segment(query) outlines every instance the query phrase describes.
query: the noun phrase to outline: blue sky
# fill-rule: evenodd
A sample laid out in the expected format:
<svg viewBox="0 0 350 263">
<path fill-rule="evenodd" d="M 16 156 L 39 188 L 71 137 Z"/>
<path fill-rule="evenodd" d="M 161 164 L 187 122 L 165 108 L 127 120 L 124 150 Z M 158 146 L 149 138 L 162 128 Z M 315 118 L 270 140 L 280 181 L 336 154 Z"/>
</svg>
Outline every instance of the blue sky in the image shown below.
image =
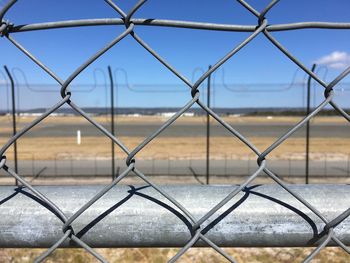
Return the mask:
<svg viewBox="0 0 350 263">
<path fill-rule="evenodd" d="M 250 33 L 221 32 L 184 29 L 148 27 L 137 26 L 134 30 L 154 49 L 171 64 L 190 80 L 199 78 L 199 70 L 194 74 L 196 68 L 206 69 L 209 64 L 213 64 L 243 40 Z M 12 34 L 12 36 L 61 77 L 65 78 L 89 57 L 123 31 L 124 26 L 99 26 L 95 27 L 60 29 Z M 93 84 L 93 72 L 97 67 L 106 71 L 107 64 L 115 68 L 121 68 L 127 72 L 129 83 L 141 90 L 147 90 L 154 84 L 161 85 L 154 88 L 162 90 L 186 89 L 182 82 L 178 79 L 129 36 L 128 36 L 95 62 L 75 80 L 72 84 Z M 296 65 L 290 61 L 262 35 L 257 37 L 228 62 L 223 67 L 225 74 L 225 83 L 231 84 L 270 83 L 290 83 L 297 69 Z M 350 64 L 350 30 L 334 30 L 309 29 L 275 33 L 272 34 L 306 65 L 311 67 L 312 63 L 316 62 L 328 67 L 327 82 L 339 74 L 345 66 Z M 172 1 L 150 0 L 135 14 L 133 18 L 154 18 L 238 24 L 256 24 L 256 18 L 235 1 L 194 1 L 184 0 Z M 88 1 L 20 0 L 4 17 L 17 25 L 23 24 L 64 20 L 90 18 L 118 17 L 118 14 L 103 1 Z M 271 105 L 297 107 L 304 105 L 304 89 L 302 85 L 296 85 L 287 92 L 264 93 L 265 86 L 254 85 L 241 87 L 242 91 L 246 89 L 259 92 L 230 92 L 223 87 L 221 79 L 223 69 L 219 70 L 213 84 L 215 91 L 214 105 L 218 107 L 270 107 Z M 350 1 L 304 1 L 282 0 L 267 14 L 269 24 L 309 21 L 349 22 Z M 122 85 L 118 87 L 117 104 L 122 107 L 133 106 L 182 106 L 190 98 L 187 92 L 147 93 L 134 93 Z M 10 68 L 19 68 L 25 72 L 29 83 L 56 84 L 52 79 L 4 38 L 0 38 L 0 60 L 2 65 L 6 64 Z M 20 96 L 20 104 L 23 108 L 46 107 L 59 99 L 59 93 L 33 93 L 23 87 L 19 90 Z M 73 98 L 82 106 L 105 106 L 108 97 L 101 87 L 90 93 L 81 93 Z M 348 107 L 349 91 L 343 91 L 337 99 L 341 105 Z M 137 1 L 115 1 L 126 13 Z M 248 1 L 255 9 L 262 10 L 269 1 Z M 319 86 L 314 97 L 316 103 L 322 100 L 322 90 Z M 299 82 L 304 79 L 304 74 L 298 70 L 295 81 Z M 126 84 L 119 71 L 117 84 Z M 24 82 L 17 70 L 16 76 L 19 82 Z M 98 82 L 103 84 L 103 77 L 99 73 Z M 7 104 L 0 101 L 0 110 Z M 0 0 L 0 8 L 7 2 Z M 324 69 L 320 69 L 320 76 L 324 75 Z M 283 88 L 278 86 L 271 87 L 278 90 Z M 5 97 L 3 88 L 0 96 Z M 349 76 L 343 81 L 350 82 Z M 57 86 L 49 88 L 59 90 Z"/>
</svg>

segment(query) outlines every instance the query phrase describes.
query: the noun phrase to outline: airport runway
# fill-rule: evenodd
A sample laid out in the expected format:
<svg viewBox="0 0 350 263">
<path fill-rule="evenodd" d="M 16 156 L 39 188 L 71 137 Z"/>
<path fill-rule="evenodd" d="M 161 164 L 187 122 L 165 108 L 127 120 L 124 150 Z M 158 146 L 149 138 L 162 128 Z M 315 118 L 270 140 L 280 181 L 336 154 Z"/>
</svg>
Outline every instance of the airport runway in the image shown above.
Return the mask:
<svg viewBox="0 0 350 263">
<path fill-rule="evenodd" d="M 51 123 L 43 123 L 25 135 L 27 137 L 74 137 L 77 133 L 77 129 L 81 131 L 82 136 L 102 136 L 102 133 L 90 124 L 86 123 L 73 124 Z M 291 128 L 294 127 L 292 123 L 239 123 L 235 123 L 231 125 L 246 137 L 278 137 L 282 135 Z M 320 123 L 311 125 L 311 137 L 318 137 L 350 138 L 350 123 Z M 206 129 L 204 121 L 203 123 L 175 123 L 159 135 L 162 137 L 201 137 L 206 135 Z M 133 123 L 116 123 L 116 134 L 119 136 L 142 137 L 149 135 L 158 129 L 162 123 L 147 123 L 143 124 Z M 211 124 L 211 136 L 230 136 L 231 134 L 223 127 L 217 124 Z M 292 135 L 295 137 L 305 137 L 305 126 Z M 9 131 L 5 132 L 1 130 L 4 125 L 0 123 L 0 135 L 1 136 L 9 137 Z M 109 124 L 104 123 L 104 126 L 109 130 Z"/>
</svg>

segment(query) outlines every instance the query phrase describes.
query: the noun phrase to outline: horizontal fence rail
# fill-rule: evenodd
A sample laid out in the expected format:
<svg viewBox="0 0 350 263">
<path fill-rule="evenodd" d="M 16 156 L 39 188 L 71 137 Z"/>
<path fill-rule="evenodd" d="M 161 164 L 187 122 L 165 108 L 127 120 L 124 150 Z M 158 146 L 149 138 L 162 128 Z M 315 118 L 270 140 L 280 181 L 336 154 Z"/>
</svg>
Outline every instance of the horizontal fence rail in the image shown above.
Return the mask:
<svg viewBox="0 0 350 263">
<path fill-rule="evenodd" d="M 277 246 L 310 245 L 317 246 L 303 262 L 310 262 L 326 245 L 337 245 L 349 253 L 349 223 L 348 218 L 350 214 L 348 186 L 291 186 L 279 177 L 269 163 L 269 154 L 328 105 L 334 108 L 345 120 L 350 121 L 350 116 L 333 100 L 337 95 L 335 87 L 350 73 L 350 66 L 329 83 L 325 82 L 285 48 L 272 33 L 276 31 L 298 30 L 307 28 L 349 30 L 350 23 L 308 22 L 273 25 L 268 22 L 269 13 L 279 1 L 273 0 L 260 12 L 243 0 L 237 1 L 257 21 L 251 25 L 226 25 L 213 23 L 134 18 L 138 10 L 143 8 L 146 0 L 140 0 L 127 13 L 111 0 L 104 0 L 115 12 L 115 18 L 79 20 L 20 25 L 6 19 L 7 12 L 13 8 L 18 1 L 10 0 L 0 8 L 0 36 L 11 43 L 59 84 L 61 99 L 44 113 L 8 140 L 0 150 L 0 169 L 18 181 L 21 186 L 15 190 L 10 187 L 0 187 L 0 216 L 0 242 L 3 247 L 50 247 L 35 260 L 40 263 L 60 246 L 80 246 L 103 263 L 107 261 L 92 247 L 105 246 L 180 246 L 181 248 L 169 262 L 175 262 L 190 248 L 197 245 L 210 246 L 230 262 L 236 262 L 221 246 Z M 262 152 L 232 125 L 227 123 L 201 100 L 199 88 L 210 76 L 248 44 L 258 36 L 265 37 L 273 46 L 324 88 L 324 100 L 304 118 L 288 130 Z M 132 150 L 126 147 L 123 142 L 75 104 L 70 85 L 84 70 L 127 36 L 131 38 L 150 54 L 188 87 L 188 102 L 176 113 Z M 94 126 L 124 152 L 123 156 L 126 166 L 111 183 L 102 188 L 81 186 L 71 187 L 37 187 L 27 181 L 7 163 L 6 152 L 16 141 L 62 106 L 68 106 Z M 137 154 L 195 104 L 201 108 L 252 151 L 257 161 L 254 170 L 239 186 L 215 187 L 183 187 L 159 186 L 153 183 L 138 166 Z M 146 43 L 137 33 L 138 26 L 156 26 L 228 31 L 233 34 L 237 32 L 249 32 L 249 36 L 216 62 L 193 84 Z M 62 79 L 15 39 L 16 35 L 32 30 L 51 30 L 55 28 L 92 26 L 96 25 L 121 26 L 123 32 L 79 66 L 67 79 Z M 130 174 L 134 174 L 146 183 L 146 187 L 115 187 L 119 182 Z M 263 172 L 277 184 L 271 186 L 253 186 L 253 181 Z M 10 71 L 6 68 L 9 84 L 14 85 Z"/>
<path fill-rule="evenodd" d="M 324 222 L 315 215 L 300 202 L 283 189 L 275 185 L 256 185 L 246 188 L 224 205 L 202 224 L 201 232 L 218 245 L 226 247 L 280 247 L 315 246 L 327 238 L 323 231 L 325 226 Z M 116 186 L 77 218 L 71 226 L 78 237 L 91 247 L 183 247 L 191 237 L 192 223 L 184 217 L 180 210 L 150 186 Z M 63 222 L 28 190 L 20 187 L 2 186 L 0 190 L 0 200 L 6 200 L 0 207 L 1 226 L 0 247 L 51 247 L 56 241 L 57 237 L 62 231 Z M 197 219 L 202 217 L 234 189 L 239 186 L 204 186 L 191 185 L 187 186 L 164 186 L 163 190 L 172 196 L 180 203 Z M 347 209 L 350 196 L 350 185 L 294 185 L 289 188 L 304 197 L 330 221 Z M 72 214 L 91 199 L 103 187 L 99 186 L 39 186 L 35 188 L 52 201 L 67 215 Z M 346 219 L 336 227 L 335 232 L 339 239 L 346 245 L 350 245 L 350 219 Z M 66 240 L 61 247 L 75 247 L 75 244 Z M 194 246 L 208 246 L 206 242 L 200 241 Z M 336 245 L 333 241 L 330 245 Z"/>
</svg>

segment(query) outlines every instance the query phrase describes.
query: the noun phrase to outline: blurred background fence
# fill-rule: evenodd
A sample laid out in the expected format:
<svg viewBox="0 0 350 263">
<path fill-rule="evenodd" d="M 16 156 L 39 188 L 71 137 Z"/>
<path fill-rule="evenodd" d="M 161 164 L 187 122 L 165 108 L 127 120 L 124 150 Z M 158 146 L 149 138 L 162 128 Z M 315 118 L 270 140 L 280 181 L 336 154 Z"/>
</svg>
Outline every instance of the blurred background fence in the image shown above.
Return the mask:
<svg viewBox="0 0 350 263">
<path fill-rule="evenodd" d="M 307 114 L 308 101 L 312 110 L 320 99 L 316 89 L 320 87 L 314 82 L 308 83 L 307 74 L 303 75 L 299 69 L 295 70 L 290 83 L 258 83 L 248 84 L 226 83 L 226 72 L 224 68 L 212 74 L 210 82 L 203 84 L 202 100 L 206 100 L 220 115 L 234 121 L 248 137 L 258 136 L 264 138 L 277 137 L 296 120 Z M 125 137 L 143 137 L 163 120 L 172 116 L 177 109 L 173 107 L 167 108 L 162 107 L 150 108 L 124 107 L 119 106 L 120 98 L 128 95 L 146 97 L 163 93 L 176 96 L 186 96 L 186 87 L 172 84 L 136 84 L 130 83 L 127 71 L 121 68 L 112 69 L 109 75 L 107 69 L 97 68 L 93 70 L 93 84 L 76 84 L 69 87 L 73 93 L 92 94 L 95 98 L 95 105 L 88 101 L 80 101 L 81 106 L 91 115 L 99 118 L 105 128 L 111 131 L 117 127 L 118 134 Z M 186 176 L 196 178 L 196 182 L 203 183 L 208 173 L 217 176 L 243 177 L 250 174 L 256 166 L 254 155 L 249 153 L 235 154 L 229 149 L 198 151 L 197 147 L 192 147 L 180 155 L 173 152 L 153 152 L 142 157 L 139 163 L 147 175 Z M 60 147 L 52 152 L 50 157 L 28 150 L 29 146 L 17 147 L 19 172 L 33 180 L 56 177 L 110 177 L 113 169 L 112 178 L 125 166 L 122 158 L 113 155 L 114 149 L 106 146 L 93 153 L 79 152 L 79 148 L 71 150 Z M 329 117 L 328 121 L 318 122 L 311 121 L 310 131 L 310 153 L 303 150 L 290 149 L 288 153 L 271 159 L 271 165 L 280 177 L 301 179 L 305 174 L 306 158 L 309 154 L 309 176 L 315 178 L 338 178 L 349 177 L 349 166 L 350 152 L 329 152 L 328 146 L 321 149 L 318 144 L 314 146 L 313 139 L 326 137 L 331 128 L 334 138 L 350 138 L 347 131 L 347 124 L 331 121 L 337 118 L 330 109 L 321 112 L 323 117 Z M 13 132 L 10 128 L 15 119 L 17 127 L 22 127 L 32 118 L 45 112 L 45 107 L 34 108 L 28 107 L 28 97 L 49 103 L 56 93 L 59 86 L 51 84 L 41 84 L 30 83 L 24 71 L 19 68 L 13 68 L 10 72 L 14 80 L 14 88 L 13 92 L 5 72 L 0 71 L 0 91 L 1 97 L 0 112 L 3 117 L 1 127 L 5 128 L 0 133 L 2 138 L 9 138 Z M 55 113 L 58 118 L 52 123 L 43 126 L 29 134 L 30 139 L 44 137 L 62 141 L 63 146 L 65 137 L 76 140 L 76 144 L 85 143 L 85 137 L 99 139 L 100 133 L 74 118 L 75 113 L 66 108 Z M 231 93 L 249 95 L 260 94 L 267 97 L 270 92 L 300 98 L 298 103 L 275 108 L 226 108 L 219 102 Z M 194 137 L 205 142 L 205 138 L 224 137 L 230 135 L 214 123 L 208 124 L 205 113 L 199 108 L 194 108 L 183 117 L 197 118 L 196 125 L 187 125 L 171 130 L 167 137 Z M 342 82 L 334 88 L 344 100 L 350 97 L 350 83 Z M 291 137 L 307 139 L 307 132 L 303 128 Z M 316 68 L 317 73 L 326 78 L 328 69 L 325 65 Z M 205 69 L 197 68 L 191 73 L 193 78 Z M 205 125 L 209 126 L 211 133 L 205 133 Z M 206 170 L 208 157 L 210 161 L 210 167 Z M 149 117 L 151 121 L 142 121 L 144 117 Z M 0 170 L 0 175 L 5 176 L 5 172 Z M 215 140 L 209 144 L 215 147 Z M 16 103 L 13 110 L 12 102 Z M 11 154 L 8 160 L 11 164 Z M 137 125 L 131 123 L 136 120 Z M 304 144 L 303 140 L 297 143 Z M 13 118 L 14 113 L 18 118 Z"/>
<path fill-rule="evenodd" d="M 53 160 L 43 160 L 35 156 L 35 153 L 29 153 L 21 152 L 22 159 L 19 162 L 19 171 L 23 176 L 38 179 L 57 177 L 57 178 L 72 177 L 111 177 L 111 153 L 107 152 L 95 153 L 88 156 L 78 153 L 64 152 L 56 154 Z M 153 176 L 157 175 L 192 176 L 204 177 L 206 174 L 206 161 L 204 157 L 197 154 L 188 154 L 182 157 L 172 157 L 163 152 L 140 160 L 138 165 L 142 168 L 146 175 Z M 346 177 L 350 177 L 350 155 L 338 155 L 326 153 L 317 155 L 317 159 L 310 162 L 310 178 L 324 178 L 332 182 L 332 178 L 340 179 Z M 241 156 L 229 155 L 221 155 L 211 159 L 210 174 L 217 176 L 232 176 L 241 177 L 251 173 L 256 168 L 256 159 L 254 155 Z M 271 166 L 278 175 L 284 178 L 291 178 L 296 177 L 300 179 L 305 177 L 305 156 L 299 155 L 285 159 L 271 159 Z M 116 171 L 125 168 L 125 160 L 116 158 Z M 4 172 L 0 170 L 1 176 L 7 176 Z M 14 165 L 12 160 L 7 163 Z"/>
</svg>

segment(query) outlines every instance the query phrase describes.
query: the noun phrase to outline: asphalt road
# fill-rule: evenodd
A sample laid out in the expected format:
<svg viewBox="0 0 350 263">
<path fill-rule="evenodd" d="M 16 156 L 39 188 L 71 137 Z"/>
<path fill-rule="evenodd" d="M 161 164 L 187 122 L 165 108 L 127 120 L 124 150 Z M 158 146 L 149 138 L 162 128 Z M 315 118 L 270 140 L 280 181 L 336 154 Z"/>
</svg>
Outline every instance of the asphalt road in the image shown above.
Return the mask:
<svg viewBox="0 0 350 263">
<path fill-rule="evenodd" d="M 90 124 L 86 123 L 73 124 L 66 124 L 44 123 L 35 128 L 26 134 L 26 137 L 72 137 L 76 136 L 77 130 L 81 131 L 82 136 L 102 136 L 102 133 L 96 128 Z M 231 125 L 246 137 L 278 137 L 282 135 L 291 128 L 294 124 L 278 123 L 236 123 Z M 161 137 L 201 137 L 206 135 L 206 128 L 204 123 L 175 123 L 160 134 Z M 344 124 L 336 123 L 328 123 L 312 124 L 311 129 L 311 137 L 318 137 L 350 138 L 350 124 L 344 122 Z M 161 125 L 161 123 L 133 124 L 124 123 L 120 124 L 116 123 L 116 134 L 119 136 L 144 137 L 156 131 Z M 211 136 L 230 136 L 230 133 L 223 127 L 217 124 L 211 124 Z M 292 135 L 295 137 L 305 137 L 305 126 Z M 0 137 L 3 136 L 8 137 L 10 132 L 1 131 L 4 126 L 0 124 Z M 108 125 L 104 126 L 109 129 Z"/>
</svg>

